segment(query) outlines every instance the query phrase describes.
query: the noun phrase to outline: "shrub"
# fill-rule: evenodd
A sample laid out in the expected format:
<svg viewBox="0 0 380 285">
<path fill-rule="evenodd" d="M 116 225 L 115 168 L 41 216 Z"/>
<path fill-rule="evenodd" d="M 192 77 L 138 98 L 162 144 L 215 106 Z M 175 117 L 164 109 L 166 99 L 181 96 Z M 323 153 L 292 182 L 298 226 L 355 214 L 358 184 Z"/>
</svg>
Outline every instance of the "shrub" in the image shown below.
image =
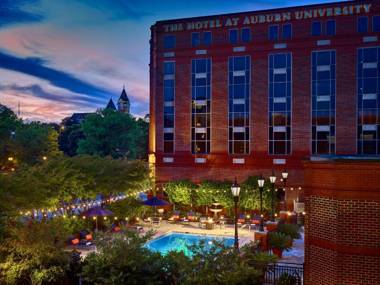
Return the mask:
<svg viewBox="0 0 380 285">
<path fill-rule="evenodd" d="M 293 239 L 299 239 L 301 236 L 299 232 L 300 228 L 298 225 L 292 224 L 279 224 L 277 228 L 277 232 L 279 232 L 289 236 Z"/>
<path fill-rule="evenodd" d="M 275 248 L 283 250 L 289 250 L 290 248 L 291 241 L 291 237 L 283 233 L 277 232 L 270 232 L 269 235 L 269 244 L 271 248 Z"/>
</svg>

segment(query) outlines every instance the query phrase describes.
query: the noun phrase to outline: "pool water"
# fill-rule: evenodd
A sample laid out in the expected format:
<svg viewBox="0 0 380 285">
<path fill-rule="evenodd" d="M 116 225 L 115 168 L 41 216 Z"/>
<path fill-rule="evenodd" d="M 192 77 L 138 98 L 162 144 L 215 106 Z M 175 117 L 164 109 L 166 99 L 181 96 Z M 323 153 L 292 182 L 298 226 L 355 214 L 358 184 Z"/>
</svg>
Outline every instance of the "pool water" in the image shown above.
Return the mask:
<svg viewBox="0 0 380 285">
<path fill-rule="evenodd" d="M 223 241 L 224 246 L 233 246 L 234 242 L 234 239 L 229 237 L 223 237 L 206 235 L 202 235 L 181 233 L 170 233 L 165 235 L 164 235 L 150 241 L 146 245 L 147 248 L 153 251 L 157 251 L 164 255 L 171 251 L 181 251 L 188 256 L 192 256 L 192 252 L 189 250 L 188 246 L 199 244 L 200 240 L 204 240 L 206 245 L 206 250 L 208 246 L 210 249 L 214 241 Z"/>
</svg>

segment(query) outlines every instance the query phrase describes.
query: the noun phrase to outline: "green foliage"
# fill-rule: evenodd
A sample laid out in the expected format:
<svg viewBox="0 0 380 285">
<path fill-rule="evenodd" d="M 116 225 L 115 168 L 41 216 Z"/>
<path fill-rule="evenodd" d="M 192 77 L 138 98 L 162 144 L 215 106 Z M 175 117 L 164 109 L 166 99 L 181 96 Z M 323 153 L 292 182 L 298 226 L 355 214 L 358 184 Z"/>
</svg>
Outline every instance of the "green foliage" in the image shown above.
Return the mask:
<svg viewBox="0 0 380 285">
<path fill-rule="evenodd" d="M 233 200 L 230 188 L 232 183 L 227 181 L 219 182 L 221 181 L 203 181 L 197 190 L 196 195 L 195 201 L 197 206 L 211 205 L 214 201 L 220 203 L 223 207 L 227 208 L 231 208 L 233 205 Z"/>
<path fill-rule="evenodd" d="M 168 196 L 170 202 L 175 204 L 182 205 L 190 205 L 194 204 L 195 194 L 196 185 L 191 182 L 192 181 L 186 180 L 181 180 L 177 181 L 174 181 L 170 182 L 165 185 L 165 191 Z"/>
<path fill-rule="evenodd" d="M 276 283 L 276 284 L 281 285 L 296 285 L 297 283 L 297 278 L 295 276 L 288 274 L 290 273 L 284 272 L 280 277 Z"/>
<path fill-rule="evenodd" d="M 187 180 L 181 180 L 177 181 L 173 181 L 166 184 L 165 189 L 170 201 L 173 203 L 181 205 L 209 206 L 216 201 L 226 208 L 229 209 L 233 207 L 233 198 L 231 192 L 231 188 L 232 182 L 228 181 L 204 181 L 198 186 Z M 242 183 L 239 200 L 239 204 L 242 209 L 251 210 L 260 209 L 260 196 L 257 181 L 258 177 L 251 176 L 247 178 L 247 180 Z M 263 194 L 263 209 L 270 209 L 271 192 L 267 191 L 270 187 L 269 182 L 265 182 Z"/>
<path fill-rule="evenodd" d="M 289 250 L 291 247 L 291 237 L 285 234 L 278 232 L 271 232 L 267 235 L 269 235 L 269 244 L 271 248 L 275 248 L 285 250 Z"/>
<path fill-rule="evenodd" d="M 49 159 L 61 155 L 58 146 L 58 134 L 54 128 L 51 125 L 38 122 L 34 122 L 27 124 L 18 119 L 14 113 L 9 109 L 1 106 L 0 113 L 0 167 L 4 170 L 8 170 L 12 168 L 16 168 L 20 165 L 25 164 L 35 164 L 43 161 L 43 157 L 45 156 Z M 11 162 L 7 161 L 8 157 L 12 157 L 15 159 Z"/>
<path fill-rule="evenodd" d="M 100 113 L 92 114 L 87 117 L 81 124 L 81 128 L 83 132 L 84 138 L 79 141 L 77 152 L 79 154 L 86 154 L 104 156 L 111 156 L 114 158 L 126 157 L 132 159 L 140 158 L 138 159 L 146 158 L 147 154 L 148 123 L 140 119 L 137 120 L 128 114 L 122 113 L 107 109 Z"/>
<path fill-rule="evenodd" d="M 59 139 L 59 144 L 60 148 L 63 152 L 65 155 L 72 156 L 76 155 L 77 153 L 78 144 L 81 139 L 84 139 L 84 135 L 80 124 L 74 124 L 74 125 L 68 126 L 63 129 L 60 134 Z"/>
<path fill-rule="evenodd" d="M 0 246 L 0 284 L 62 284 L 67 274 L 70 260 L 70 255 L 63 250 L 64 241 L 68 233 L 60 223 L 56 222 L 50 222 L 48 223 L 31 223 L 27 225 L 22 225 L 14 226 L 10 232 L 8 237 Z"/>
<path fill-rule="evenodd" d="M 82 275 L 85 284 L 183 284 L 187 285 L 204 284 L 224 284 L 228 285 L 241 284 L 261 284 L 259 281 L 262 273 L 250 265 L 246 259 L 234 250 L 229 247 L 225 247 L 221 242 L 217 242 L 211 247 L 204 242 L 190 247 L 190 249 L 193 253 L 192 257 L 185 256 L 182 252 L 170 252 L 164 256 L 148 250 L 144 247 L 145 242 L 151 235 L 140 237 L 134 233 L 127 233 L 126 238 L 114 236 L 110 243 L 110 238 L 102 237 L 98 247 L 98 253 L 93 253 L 88 256 L 84 262 Z"/>
<path fill-rule="evenodd" d="M 255 176 L 250 176 L 243 182 L 241 186 L 240 199 L 240 207 L 247 210 L 251 210 L 260 209 L 260 192 L 258 186 L 258 181 L 257 183 L 259 177 Z M 266 190 L 270 189 L 270 184 L 267 180 L 264 185 L 263 196 L 263 210 L 268 210 L 271 206 L 271 192 Z M 276 202 L 276 196 L 275 199 Z"/>
<path fill-rule="evenodd" d="M 146 163 L 139 161 L 129 161 L 122 159 L 103 158 L 94 156 L 76 156 L 74 157 L 62 157 L 48 160 L 44 163 L 29 167 L 21 167 L 19 171 L 12 175 L 4 175 L 0 176 L 0 210 L 2 206 L 9 211 L 15 212 L 19 210 L 46 207 L 44 208 L 57 207 L 61 201 L 71 202 L 74 198 L 93 198 L 100 193 L 107 195 L 115 193 L 126 193 L 138 190 L 145 190 L 149 180 L 148 173 L 148 169 Z M 7 203 L 4 201 L 12 201 L 12 203 Z"/>
<path fill-rule="evenodd" d="M 301 236 L 299 232 L 300 231 L 300 227 L 298 225 L 294 224 L 279 224 L 276 231 L 284 234 L 289 236 L 293 239 L 299 239 Z"/>
<path fill-rule="evenodd" d="M 152 232 L 142 237 L 135 233 L 131 232 L 127 232 L 126 238 L 121 236 L 113 236 L 111 243 L 107 237 L 102 237 L 97 240 L 97 245 L 98 253 L 92 253 L 88 255 L 84 262 L 82 275 L 84 284 L 100 284 L 104 285 L 111 284 L 115 285 L 120 284 L 164 284 L 160 280 L 163 273 L 162 268 L 161 258 L 160 254 L 149 251 L 144 245 L 147 240 L 152 236 Z"/>
<path fill-rule="evenodd" d="M 141 201 L 138 200 L 133 198 L 128 198 L 109 205 L 109 209 L 113 212 L 115 216 L 122 218 L 128 217 L 129 218 L 151 216 L 153 213 L 154 208 L 152 207 L 142 205 Z"/>
</svg>

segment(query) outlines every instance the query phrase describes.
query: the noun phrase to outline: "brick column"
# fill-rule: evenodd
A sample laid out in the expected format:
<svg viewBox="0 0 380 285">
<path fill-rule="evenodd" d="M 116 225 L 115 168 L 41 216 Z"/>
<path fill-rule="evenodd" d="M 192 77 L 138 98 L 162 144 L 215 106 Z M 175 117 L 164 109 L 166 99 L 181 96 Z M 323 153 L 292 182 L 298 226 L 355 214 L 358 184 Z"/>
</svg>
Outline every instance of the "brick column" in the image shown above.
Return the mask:
<svg viewBox="0 0 380 285">
<path fill-rule="evenodd" d="M 305 192 L 306 200 L 305 239 L 305 285 L 331 284 L 360 285 L 380 284 L 380 228 L 379 224 L 380 216 L 380 162 L 360 161 L 362 162 L 344 161 L 342 162 L 325 162 L 313 163 L 309 162 L 305 164 Z"/>
</svg>

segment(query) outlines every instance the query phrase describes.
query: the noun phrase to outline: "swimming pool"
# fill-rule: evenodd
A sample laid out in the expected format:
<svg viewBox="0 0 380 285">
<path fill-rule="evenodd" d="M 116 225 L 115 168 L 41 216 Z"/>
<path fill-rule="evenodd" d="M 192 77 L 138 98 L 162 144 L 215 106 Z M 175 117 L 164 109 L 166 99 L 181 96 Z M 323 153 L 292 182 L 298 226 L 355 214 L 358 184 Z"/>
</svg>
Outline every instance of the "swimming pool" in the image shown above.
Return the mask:
<svg viewBox="0 0 380 285">
<path fill-rule="evenodd" d="M 172 232 L 159 237 L 148 242 L 147 241 L 146 247 L 153 251 L 157 251 L 164 255 L 171 251 L 183 251 L 185 255 L 189 256 L 193 255 L 192 254 L 188 247 L 195 244 L 199 244 L 200 240 L 205 240 L 206 244 L 206 248 L 212 246 L 212 241 L 223 241 L 225 246 L 233 246 L 234 242 L 234 238 L 228 237 L 224 237 L 208 235 L 200 235 L 196 234 L 180 233 Z"/>
</svg>

